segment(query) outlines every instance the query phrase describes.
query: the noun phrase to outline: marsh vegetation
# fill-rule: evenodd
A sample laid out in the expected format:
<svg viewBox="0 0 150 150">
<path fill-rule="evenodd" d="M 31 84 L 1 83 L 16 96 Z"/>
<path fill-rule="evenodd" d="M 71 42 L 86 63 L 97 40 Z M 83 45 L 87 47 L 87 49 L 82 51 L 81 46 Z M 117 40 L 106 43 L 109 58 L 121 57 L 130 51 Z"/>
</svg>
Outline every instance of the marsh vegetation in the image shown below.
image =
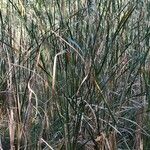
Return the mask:
<svg viewBox="0 0 150 150">
<path fill-rule="evenodd" d="M 148 0 L 80 0 L 32 0 L 28 1 L 22 0 L 1 0 L 0 3 L 0 142 L 0 149 L 34 149 L 77 150 L 81 149 L 90 150 L 134 150 L 147 150 L 150 146 L 150 116 L 149 112 L 150 108 L 150 58 L 149 54 L 150 46 L 150 1 Z"/>
</svg>

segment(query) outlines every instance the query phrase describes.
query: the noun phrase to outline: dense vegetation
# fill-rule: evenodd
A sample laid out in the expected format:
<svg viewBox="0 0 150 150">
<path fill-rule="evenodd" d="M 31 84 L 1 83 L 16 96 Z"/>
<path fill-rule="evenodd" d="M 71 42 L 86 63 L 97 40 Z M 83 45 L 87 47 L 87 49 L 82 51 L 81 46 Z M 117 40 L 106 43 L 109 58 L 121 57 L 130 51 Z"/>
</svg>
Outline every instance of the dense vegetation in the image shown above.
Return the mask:
<svg viewBox="0 0 150 150">
<path fill-rule="evenodd" d="M 9 149 L 34 149 L 77 150 L 81 149 L 90 150 L 128 150 L 147 150 L 150 146 L 150 75 L 150 59 L 149 55 L 150 45 L 150 0 L 47 0 L 1 0 L 0 3 L 0 144 L 0 149 L 8 150 Z"/>
</svg>

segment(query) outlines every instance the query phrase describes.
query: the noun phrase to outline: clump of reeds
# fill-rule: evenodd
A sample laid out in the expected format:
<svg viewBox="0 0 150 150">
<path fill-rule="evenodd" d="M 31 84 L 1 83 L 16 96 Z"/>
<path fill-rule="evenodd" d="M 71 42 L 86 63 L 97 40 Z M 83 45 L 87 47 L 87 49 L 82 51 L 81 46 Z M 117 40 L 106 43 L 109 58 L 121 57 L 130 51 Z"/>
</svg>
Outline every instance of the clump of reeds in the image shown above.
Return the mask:
<svg viewBox="0 0 150 150">
<path fill-rule="evenodd" d="M 149 100 L 150 96 L 149 91 L 150 76 L 149 67 L 149 52 L 150 48 L 149 41 L 149 7 L 150 3 L 148 0 L 142 1 L 131 1 L 127 0 L 121 1 L 107 0 L 84 0 L 80 1 L 76 0 L 72 1 L 66 0 L 54 0 L 50 1 L 46 0 L 33 1 L 2 0 L 0 3 L 0 129 L 0 149 L 64 149 L 68 150 L 81 149 L 104 149 L 108 150 L 119 149 L 148 149 L 150 144 L 149 140 Z"/>
</svg>

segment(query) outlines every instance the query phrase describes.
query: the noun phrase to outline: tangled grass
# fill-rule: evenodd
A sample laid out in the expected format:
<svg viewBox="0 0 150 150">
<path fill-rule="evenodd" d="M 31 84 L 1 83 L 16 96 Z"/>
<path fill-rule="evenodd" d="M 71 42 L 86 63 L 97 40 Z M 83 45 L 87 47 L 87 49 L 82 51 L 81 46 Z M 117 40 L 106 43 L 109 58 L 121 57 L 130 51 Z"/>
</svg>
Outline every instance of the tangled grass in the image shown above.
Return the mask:
<svg viewBox="0 0 150 150">
<path fill-rule="evenodd" d="M 58 150 L 63 149 L 70 150 L 81 149 L 114 150 L 119 149 L 123 150 L 128 149 L 145 150 L 149 148 L 150 144 L 149 140 L 150 136 L 150 120 L 149 116 L 150 102 L 150 71 L 149 67 L 150 63 L 149 53 L 150 47 L 150 4 L 149 0 L 141 1 L 143 0 L 80 0 L 35 0 L 29 1 L 5 0 L 1 0 L 0 5 L 0 141 L 0 148 L 5 150 L 10 149 L 54 149 Z"/>
</svg>

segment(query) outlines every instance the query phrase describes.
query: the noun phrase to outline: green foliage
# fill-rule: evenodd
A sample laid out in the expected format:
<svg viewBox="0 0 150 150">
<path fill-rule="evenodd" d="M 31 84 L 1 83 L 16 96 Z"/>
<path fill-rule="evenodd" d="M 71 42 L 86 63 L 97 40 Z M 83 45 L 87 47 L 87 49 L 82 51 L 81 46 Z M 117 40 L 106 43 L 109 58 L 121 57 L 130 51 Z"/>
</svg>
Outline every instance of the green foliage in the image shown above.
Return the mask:
<svg viewBox="0 0 150 150">
<path fill-rule="evenodd" d="M 68 150 L 83 149 L 136 149 L 140 147 L 148 148 L 150 135 L 149 130 L 149 113 L 150 105 L 149 84 L 150 80 L 149 59 L 149 52 L 150 48 L 149 37 L 150 33 L 149 20 L 150 13 L 149 9 L 150 3 L 148 0 L 142 1 L 116 0 L 55 0 L 31 0 L 33 1 L 2 0 L 0 3 L 0 108 L 0 122 L 6 124 L 5 127 L 9 132 L 10 147 L 18 149 L 64 149 Z M 2 146 L 6 144 L 2 142 Z"/>
</svg>

